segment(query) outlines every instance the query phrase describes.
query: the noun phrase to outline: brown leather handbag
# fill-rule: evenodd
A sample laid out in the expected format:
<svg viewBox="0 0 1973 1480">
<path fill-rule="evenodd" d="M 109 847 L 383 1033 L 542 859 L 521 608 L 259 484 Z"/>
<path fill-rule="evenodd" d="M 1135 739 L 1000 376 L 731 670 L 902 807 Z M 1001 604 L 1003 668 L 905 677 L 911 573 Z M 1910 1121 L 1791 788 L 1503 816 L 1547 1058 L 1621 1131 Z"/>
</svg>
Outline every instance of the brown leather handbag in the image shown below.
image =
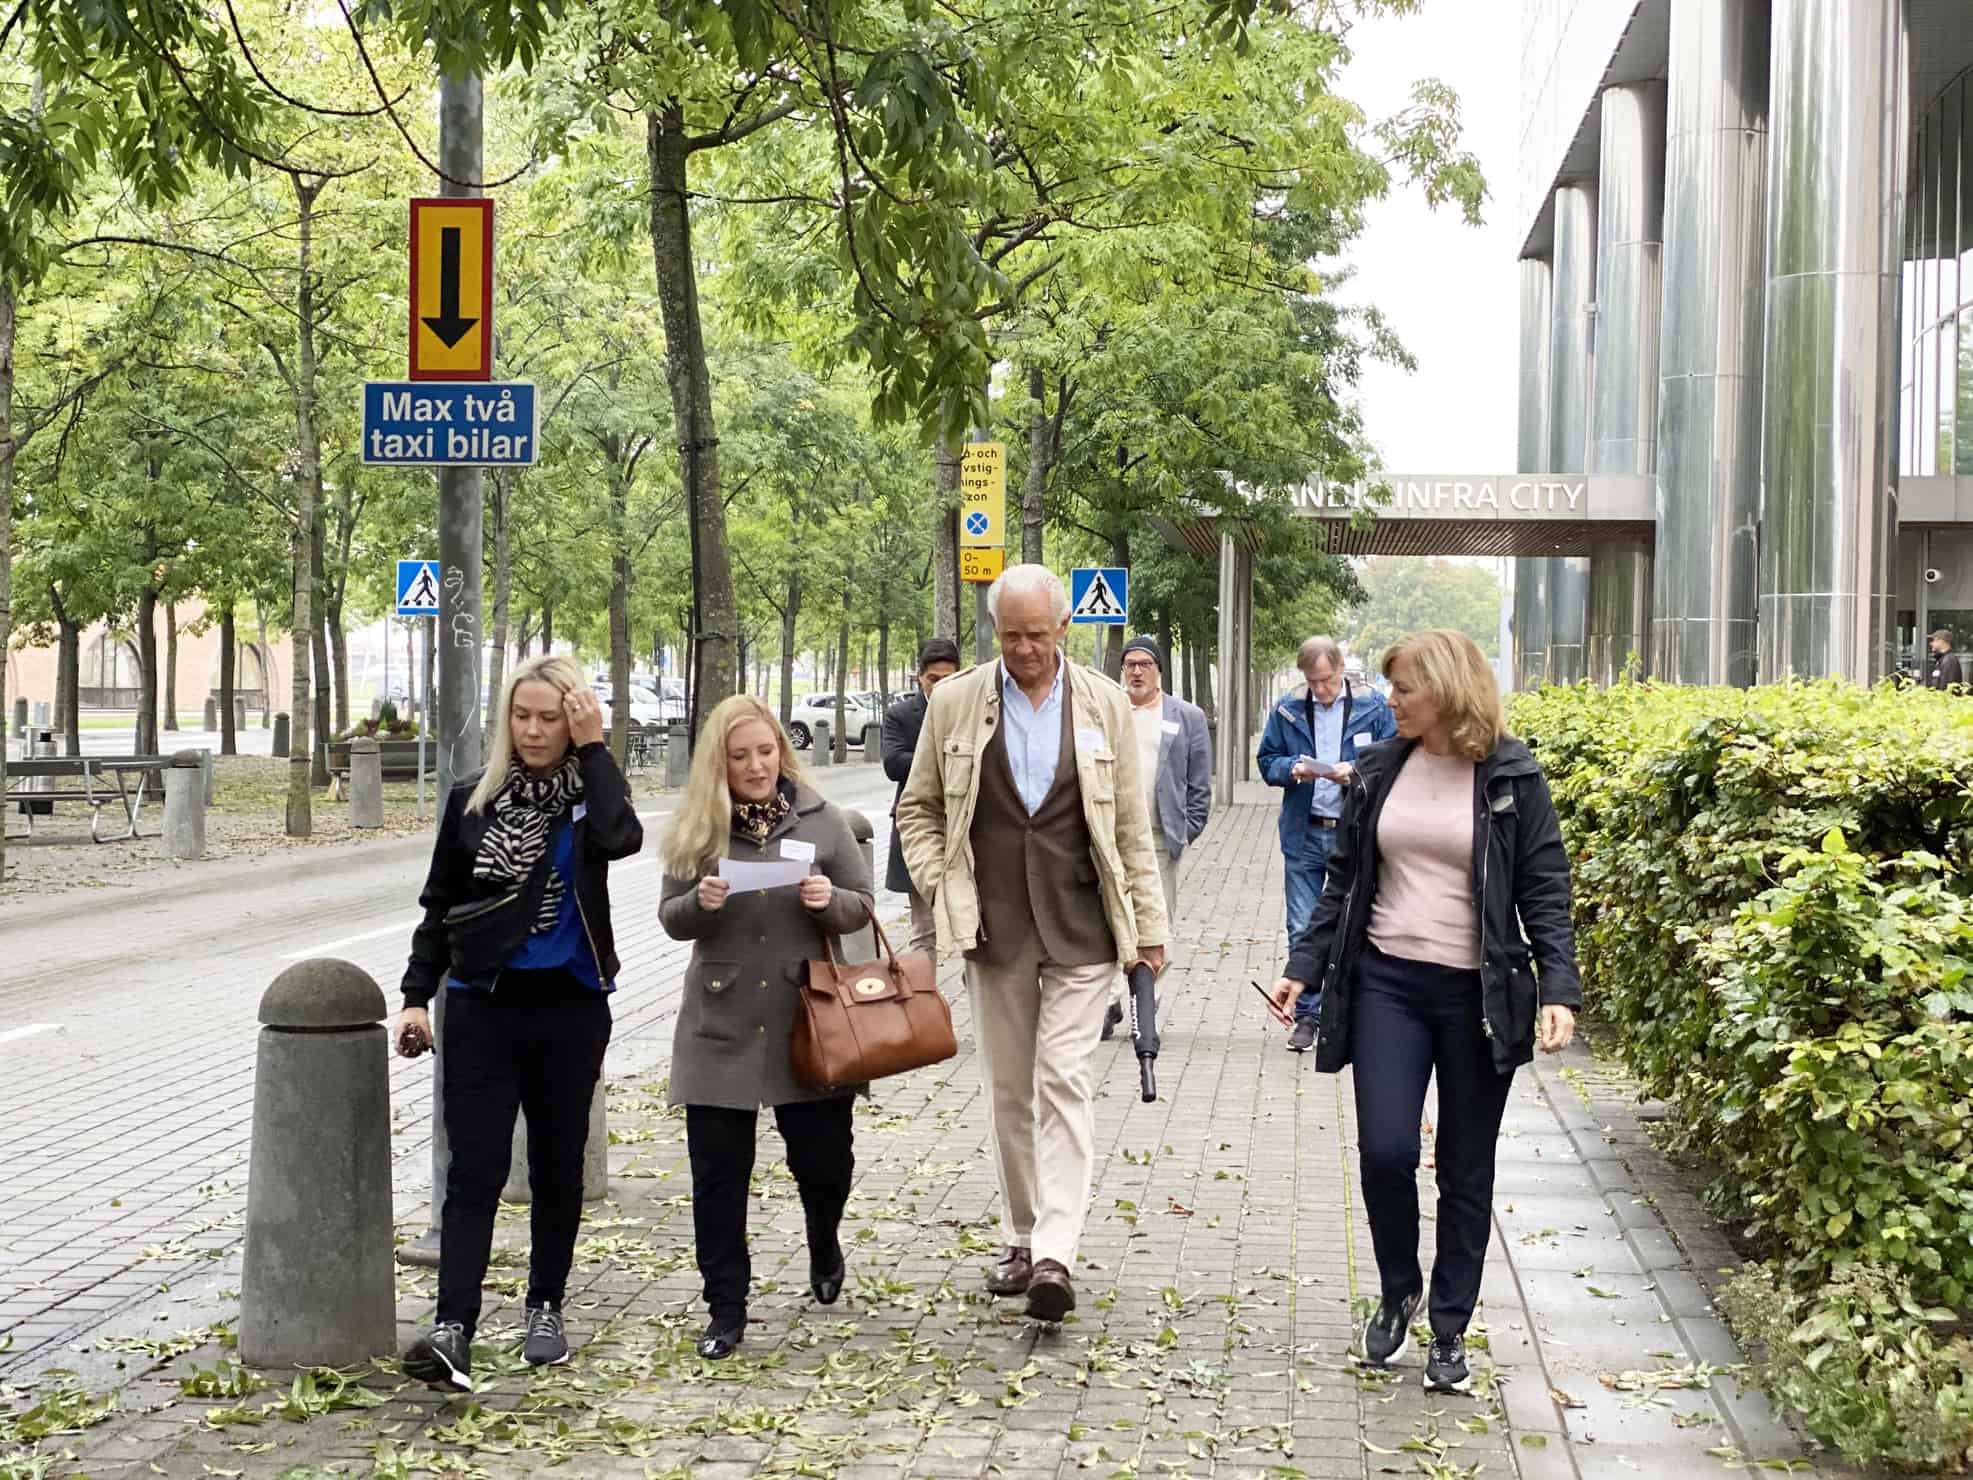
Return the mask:
<svg viewBox="0 0 1973 1480">
<path fill-rule="evenodd" d="M 849 1088 L 953 1058 L 958 1050 L 949 1007 L 937 988 L 933 958 L 921 952 L 895 953 L 873 913 L 866 905 L 879 949 L 878 960 L 852 965 L 839 960 L 837 940 L 823 931 L 825 957 L 808 960 L 790 1040 L 790 1067 L 796 1082 L 813 1089 Z"/>
</svg>

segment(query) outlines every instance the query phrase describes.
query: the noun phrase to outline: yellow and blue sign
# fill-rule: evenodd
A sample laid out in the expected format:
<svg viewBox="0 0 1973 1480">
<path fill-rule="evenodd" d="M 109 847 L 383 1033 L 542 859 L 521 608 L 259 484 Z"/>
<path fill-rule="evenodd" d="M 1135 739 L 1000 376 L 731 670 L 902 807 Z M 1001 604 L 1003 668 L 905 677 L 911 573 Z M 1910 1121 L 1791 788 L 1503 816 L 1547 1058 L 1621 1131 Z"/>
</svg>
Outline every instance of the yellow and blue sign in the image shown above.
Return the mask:
<svg viewBox="0 0 1973 1480">
<path fill-rule="evenodd" d="M 959 546 L 963 549 L 1005 548 L 1006 449 L 1004 444 L 995 442 L 965 444 L 960 469 Z"/>
</svg>

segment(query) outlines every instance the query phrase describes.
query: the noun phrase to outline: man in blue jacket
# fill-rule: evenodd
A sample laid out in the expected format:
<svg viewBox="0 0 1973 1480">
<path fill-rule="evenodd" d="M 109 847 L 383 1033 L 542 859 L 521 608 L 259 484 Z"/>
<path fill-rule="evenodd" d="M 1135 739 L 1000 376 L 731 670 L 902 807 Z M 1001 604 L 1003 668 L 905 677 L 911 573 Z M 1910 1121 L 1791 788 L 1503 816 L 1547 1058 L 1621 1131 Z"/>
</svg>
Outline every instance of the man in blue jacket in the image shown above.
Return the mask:
<svg viewBox="0 0 1973 1480">
<path fill-rule="evenodd" d="M 1265 783 L 1285 789 L 1278 830 L 1285 863 L 1288 939 L 1291 947 L 1308 923 L 1320 894 L 1359 748 L 1395 736 L 1396 724 L 1384 700 L 1373 689 L 1353 694 L 1344 678 L 1343 654 L 1334 639 L 1320 635 L 1309 637 L 1297 654 L 1297 665 L 1306 681 L 1306 690 L 1280 699 L 1269 716 L 1256 759 Z M 1313 983 L 1298 996 L 1288 1048 L 1304 1053 L 1313 1046 L 1318 1022 L 1319 988 Z"/>
</svg>

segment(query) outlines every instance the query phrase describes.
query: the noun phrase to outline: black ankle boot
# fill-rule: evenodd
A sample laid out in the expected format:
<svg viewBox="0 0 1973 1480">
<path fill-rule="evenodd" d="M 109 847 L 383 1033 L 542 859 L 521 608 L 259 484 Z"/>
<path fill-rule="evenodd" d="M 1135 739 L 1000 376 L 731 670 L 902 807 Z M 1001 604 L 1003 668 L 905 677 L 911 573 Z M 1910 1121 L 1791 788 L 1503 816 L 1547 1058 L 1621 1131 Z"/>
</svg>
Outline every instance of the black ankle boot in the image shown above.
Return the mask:
<svg viewBox="0 0 1973 1480">
<path fill-rule="evenodd" d="M 839 1298 L 846 1282 L 846 1259 L 838 1244 L 830 1256 L 819 1257 L 812 1251 L 810 1257 L 810 1285 L 813 1298 L 821 1305 L 833 1305 Z"/>
<path fill-rule="evenodd" d="M 746 1321 L 744 1313 L 714 1314 L 695 1350 L 700 1357 L 709 1360 L 722 1360 L 730 1356 L 743 1340 Z"/>
</svg>

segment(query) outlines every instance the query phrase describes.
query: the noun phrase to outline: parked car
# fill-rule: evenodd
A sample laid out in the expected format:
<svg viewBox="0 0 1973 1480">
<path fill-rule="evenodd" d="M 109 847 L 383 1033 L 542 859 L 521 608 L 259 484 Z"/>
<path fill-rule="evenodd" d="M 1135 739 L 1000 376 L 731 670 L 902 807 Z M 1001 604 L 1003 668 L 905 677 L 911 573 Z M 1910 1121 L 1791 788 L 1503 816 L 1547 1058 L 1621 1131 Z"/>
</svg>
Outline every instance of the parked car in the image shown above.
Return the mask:
<svg viewBox="0 0 1973 1480">
<path fill-rule="evenodd" d="M 656 731 L 667 721 L 686 718 L 681 697 L 677 699 L 661 698 L 657 692 L 634 681 L 629 687 L 631 725 L 637 729 Z M 602 708 L 606 727 L 612 723 L 614 687 L 606 679 L 592 686 Z"/>
<path fill-rule="evenodd" d="M 819 723 L 835 727 L 836 694 L 801 695 L 792 705 L 788 728 L 790 739 L 798 750 L 807 750 L 813 742 L 814 726 Z M 843 726 L 849 744 L 867 747 L 881 735 L 882 713 L 865 707 L 855 695 L 846 695 L 844 703 Z"/>
</svg>

